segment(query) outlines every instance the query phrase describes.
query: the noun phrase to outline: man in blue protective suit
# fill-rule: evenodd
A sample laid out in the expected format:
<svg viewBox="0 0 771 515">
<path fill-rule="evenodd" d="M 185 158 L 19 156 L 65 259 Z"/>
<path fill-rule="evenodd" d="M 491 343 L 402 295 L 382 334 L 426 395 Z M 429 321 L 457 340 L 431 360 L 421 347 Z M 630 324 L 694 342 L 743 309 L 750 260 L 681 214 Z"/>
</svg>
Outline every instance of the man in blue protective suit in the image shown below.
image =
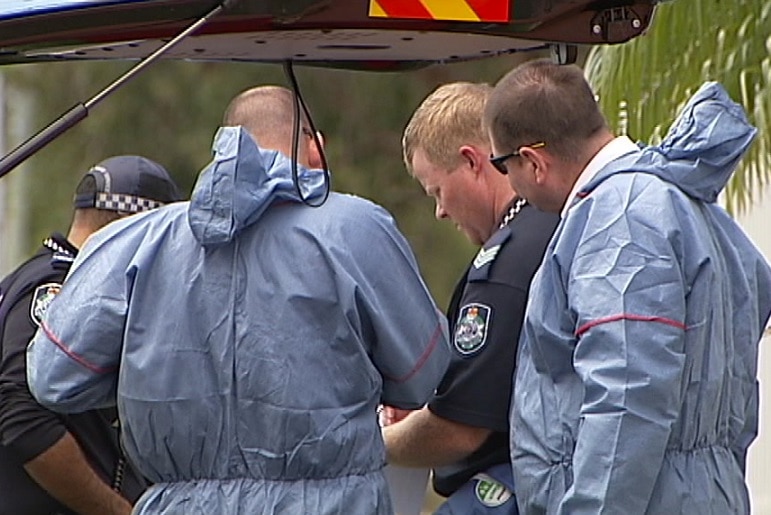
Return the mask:
<svg viewBox="0 0 771 515">
<path fill-rule="evenodd" d="M 66 412 L 111 405 L 117 399 L 127 453 L 153 484 L 134 508 L 137 513 L 221 514 L 228 513 L 271 514 L 342 513 L 389 514 L 393 511 L 383 470 L 385 453 L 376 411 L 380 403 L 415 409 L 427 401 L 445 371 L 449 358 L 446 324 L 421 279 L 413 253 L 386 210 L 358 197 L 333 193 L 319 208 L 306 205 L 302 198 L 317 204 L 326 192 L 319 145 L 304 117 L 297 150 L 296 187 L 290 158 L 293 135 L 293 93 L 283 88 L 267 85 L 236 96 L 214 141 L 214 160 L 200 175 L 189 203 L 180 203 L 119 223 L 94 238 L 80 254 L 59 296 L 53 301 L 28 353 L 30 390 L 44 405 Z"/>
<path fill-rule="evenodd" d="M 706 83 L 688 103 L 660 145 L 640 148 L 625 137 L 613 138 L 580 69 L 540 60 L 517 67 L 497 83 L 486 107 L 484 122 L 494 150 L 493 163 L 508 172 L 511 184 L 533 204 L 563 217 L 531 288 L 521 340 L 511 411 L 511 443 L 515 491 L 521 514 L 703 514 L 750 513 L 745 473 L 745 455 L 758 430 L 757 358 L 759 341 L 771 312 L 771 268 L 738 225 L 714 202 L 756 133 L 742 110 L 717 83 Z"/>
</svg>

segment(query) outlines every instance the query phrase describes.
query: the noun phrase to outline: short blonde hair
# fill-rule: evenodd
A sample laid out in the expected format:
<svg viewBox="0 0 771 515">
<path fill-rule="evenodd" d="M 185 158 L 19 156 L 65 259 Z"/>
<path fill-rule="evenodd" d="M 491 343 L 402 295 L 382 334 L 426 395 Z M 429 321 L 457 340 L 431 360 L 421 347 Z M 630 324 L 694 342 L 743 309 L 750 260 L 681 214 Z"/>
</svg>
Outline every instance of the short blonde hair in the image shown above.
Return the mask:
<svg viewBox="0 0 771 515">
<path fill-rule="evenodd" d="M 485 104 L 492 91 L 491 85 L 480 83 L 456 82 L 440 86 L 425 98 L 413 114 L 404 131 L 402 140 L 403 158 L 408 172 L 413 175 L 412 160 L 417 149 L 422 149 L 430 162 L 439 167 L 451 169 L 457 166 L 461 158 L 456 149 L 465 144 L 488 144 L 488 139 L 482 127 L 482 120 Z"/>
</svg>

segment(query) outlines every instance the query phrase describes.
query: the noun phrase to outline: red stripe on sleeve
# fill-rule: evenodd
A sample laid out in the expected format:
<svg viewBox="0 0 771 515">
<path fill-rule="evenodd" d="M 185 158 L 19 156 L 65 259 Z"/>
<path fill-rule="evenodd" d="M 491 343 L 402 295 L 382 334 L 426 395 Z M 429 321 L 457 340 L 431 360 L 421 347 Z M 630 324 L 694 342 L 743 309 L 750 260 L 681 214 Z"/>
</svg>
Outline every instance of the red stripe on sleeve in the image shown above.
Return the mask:
<svg viewBox="0 0 771 515">
<path fill-rule="evenodd" d="M 684 323 L 664 317 L 635 315 L 631 314 L 620 314 L 602 318 L 589 322 L 578 328 L 575 334 L 577 337 L 594 327 L 603 324 L 623 320 L 628 320 L 661 323 L 685 330 L 686 328 Z"/>
<path fill-rule="evenodd" d="M 395 377 L 383 376 L 387 379 L 393 382 L 400 383 L 407 381 L 419 371 L 426 362 L 438 343 L 439 337 L 441 333 L 441 325 L 438 325 L 428 345 L 421 356 L 420 356 L 412 370 L 409 371 L 406 375 L 399 377 Z"/>
<path fill-rule="evenodd" d="M 99 374 L 104 374 L 116 370 L 118 366 L 108 367 L 102 367 L 92 364 L 84 358 L 71 351 L 66 345 L 59 340 L 45 323 L 41 323 L 41 327 L 48 338 L 53 343 L 69 357 L 84 367 L 93 372 Z"/>
</svg>

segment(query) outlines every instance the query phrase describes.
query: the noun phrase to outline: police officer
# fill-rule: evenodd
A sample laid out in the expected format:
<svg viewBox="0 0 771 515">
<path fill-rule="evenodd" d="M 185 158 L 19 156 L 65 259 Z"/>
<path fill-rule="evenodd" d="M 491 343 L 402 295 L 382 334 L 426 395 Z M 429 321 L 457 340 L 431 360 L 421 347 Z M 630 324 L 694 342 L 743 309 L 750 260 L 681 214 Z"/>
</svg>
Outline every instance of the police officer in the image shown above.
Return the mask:
<svg viewBox="0 0 771 515">
<path fill-rule="evenodd" d="M 44 240 L 42 248 L 0 283 L 0 515 L 91 514 L 130 513 L 132 505 L 145 488 L 145 482 L 126 461 L 121 451 L 116 426 L 117 414 L 113 408 L 70 415 L 57 415 L 40 406 L 31 395 L 27 385 L 25 350 L 45 316 L 46 309 L 58 292 L 79 248 L 92 233 L 116 219 L 179 200 L 178 188 L 165 169 L 151 160 L 137 156 L 118 156 L 107 159 L 90 169 L 78 185 L 74 201 L 75 212 L 67 237 L 55 232 Z"/>
<path fill-rule="evenodd" d="M 433 487 L 437 493 L 448 498 L 436 514 L 517 513 L 509 455 L 509 402 L 518 341 L 530 283 L 559 219 L 557 215 L 542 213 L 511 189 L 506 178 L 489 162 L 490 146 L 481 128 L 482 112 L 491 87 L 483 84 L 454 83 L 441 86 L 425 99 L 415 112 L 405 130 L 403 141 L 404 160 L 407 168 L 436 203 L 436 217 L 453 221 L 472 242 L 482 246 L 456 288 L 447 313 L 454 355 L 450 365 L 434 396 L 425 408 L 411 413 L 402 420 L 384 428 L 388 461 L 397 465 L 434 468 Z M 386 423 L 397 420 L 405 414 L 386 407 Z"/>
</svg>

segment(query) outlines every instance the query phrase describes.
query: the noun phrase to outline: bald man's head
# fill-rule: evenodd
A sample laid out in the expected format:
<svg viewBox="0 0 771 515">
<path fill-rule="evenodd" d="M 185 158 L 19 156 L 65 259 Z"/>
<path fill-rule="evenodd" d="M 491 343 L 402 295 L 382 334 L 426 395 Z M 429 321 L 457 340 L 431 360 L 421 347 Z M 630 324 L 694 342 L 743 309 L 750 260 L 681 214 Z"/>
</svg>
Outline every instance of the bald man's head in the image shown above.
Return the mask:
<svg viewBox="0 0 771 515">
<path fill-rule="evenodd" d="M 243 126 L 257 141 L 262 147 L 275 149 L 287 153 L 291 144 L 294 109 L 294 94 L 288 89 L 278 86 L 260 86 L 248 90 L 241 93 L 232 100 L 225 113 L 223 122 L 225 126 Z M 303 128 L 307 125 L 303 117 Z"/>
</svg>

